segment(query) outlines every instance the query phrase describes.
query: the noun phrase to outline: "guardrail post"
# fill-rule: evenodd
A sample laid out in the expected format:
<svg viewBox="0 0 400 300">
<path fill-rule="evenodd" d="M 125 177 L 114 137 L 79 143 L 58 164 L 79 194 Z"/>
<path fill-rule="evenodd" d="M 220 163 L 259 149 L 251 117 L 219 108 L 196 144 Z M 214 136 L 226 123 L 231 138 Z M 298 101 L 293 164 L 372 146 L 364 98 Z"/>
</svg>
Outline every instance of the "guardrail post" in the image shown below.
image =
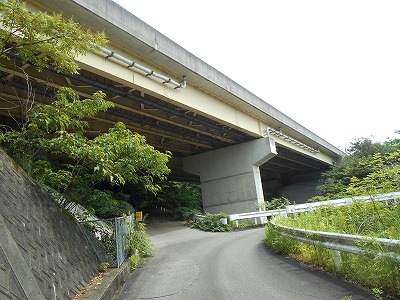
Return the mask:
<svg viewBox="0 0 400 300">
<path fill-rule="evenodd" d="M 341 256 L 341 255 L 340 251 L 336 250 L 332 251 L 334 252 L 334 256 L 335 264 L 337 270 L 340 270 L 342 265 Z"/>
<path fill-rule="evenodd" d="M 257 218 L 258 217 L 254 218 L 255 225 L 258 225 Z"/>
<path fill-rule="evenodd" d="M 237 219 L 235 222 L 236 223 L 236 227 L 238 227 L 239 226 L 238 221 Z"/>
</svg>

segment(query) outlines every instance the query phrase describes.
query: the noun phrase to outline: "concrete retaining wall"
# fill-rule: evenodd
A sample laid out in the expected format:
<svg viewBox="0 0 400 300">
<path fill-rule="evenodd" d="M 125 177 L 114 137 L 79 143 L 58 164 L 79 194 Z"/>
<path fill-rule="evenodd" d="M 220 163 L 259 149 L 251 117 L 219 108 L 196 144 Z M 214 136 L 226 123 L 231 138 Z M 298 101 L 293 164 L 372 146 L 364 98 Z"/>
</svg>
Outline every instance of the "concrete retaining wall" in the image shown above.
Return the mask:
<svg viewBox="0 0 400 300">
<path fill-rule="evenodd" d="M 97 275 L 99 266 L 105 255 L 104 249 L 93 246 L 95 241 L 89 236 L 84 233 L 82 228 L 65 214 L 55 202 L 47 195 L 20 170 L 0 148 L 0 299 L 72 299 L 93 277 Z"/>
</svg>

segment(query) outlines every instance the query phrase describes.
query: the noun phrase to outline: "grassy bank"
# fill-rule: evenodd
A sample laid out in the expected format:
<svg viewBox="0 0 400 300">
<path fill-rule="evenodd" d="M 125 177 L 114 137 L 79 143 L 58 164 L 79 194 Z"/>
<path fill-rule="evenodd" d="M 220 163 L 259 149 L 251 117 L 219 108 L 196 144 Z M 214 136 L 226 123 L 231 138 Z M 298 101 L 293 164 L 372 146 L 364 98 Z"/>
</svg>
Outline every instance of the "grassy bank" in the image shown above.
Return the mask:
<svg viewBox="0 0 400 300">
<path fill-rule="evenodd" d="M 347 279 L 358 283 L 371 289 L 378 298 L 380 293 L 384 293 L 396 298 L 400 298 L 400 274 L 399 263 L 384 257 L 377 257 L 371 258 L 360 255 L 341 253 L 341 264 L 340 269 L 335 263 L 334 251 L 322 247 L 303 243 L 284 237 L 267 225 L 265 235 L 267 245 L 279 252 L 285 253 L 291 257 L 340 275 Z M 286 216 L 279 216 L 274 219 L 275 224 L 318 231 L 342 233 L 400 240 L 400 203 L 371 202 L 367 203 L 361 202 L 355 202 L 350 205 L 338 207 L 330 206 L 324 206 L 313 211 Z M 376 243 L 367 243 L 363 241 L 359 246 L 384 252 L 385 250 Z M 400 248 L 395 251 L 400 254 Z"/>
</svg>

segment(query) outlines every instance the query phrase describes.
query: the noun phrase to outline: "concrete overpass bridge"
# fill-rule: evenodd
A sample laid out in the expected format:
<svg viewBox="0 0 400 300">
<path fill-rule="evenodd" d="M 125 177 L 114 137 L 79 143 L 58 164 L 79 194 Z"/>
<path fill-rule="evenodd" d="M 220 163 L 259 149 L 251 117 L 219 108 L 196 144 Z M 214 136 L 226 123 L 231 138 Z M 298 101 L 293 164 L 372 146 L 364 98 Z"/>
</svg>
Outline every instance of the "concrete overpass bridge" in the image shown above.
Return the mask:
<svg viewBox="0 0 400 300">
<path fill-rule="evenodd" d="M 104 31 L 111 43 L 102 51 L 78 58 L 81 68 L 80 75 L 58 74 L 49 70 L 39 73 L 30 65 L 21 66 L 31 77 L 32 86 L 37 95 L 36 101 L 47 103 L 52 99 L 48 87 L 71 86 L 81 97 L 90 97 L 94 91 L 103 90 L 116 107 L 89 120 L 90 125 L 87 134 L 93 136 L 106 131 L 118 121 L 122 121 L 132 130 L 146 136 L 147 142 L 162 151 L 169 150 L 173 155 L 170 166 L 172 170 L 171 180 L 201 181 L 204 209 L 209 212 L 225 212 L 229 213 L 254 211 L 258 203 L 269 197 L 278 195 L 281 188 L 300 180 L 306 186 L 312 176 L 325 170 L 338 161 L 343 155 L 341 151 L 322 139 L 172 41 L 112 1 L 108 0 L 28 0 L 28 7 L 32 10 L 56 11 L 95 31 Z M 25 74 L 5 66 L 0 67 L 2 79 L 0 110 L 2 120 L 7 124 L 9 114 L 17 117 L 21 115 L 20 108 L 14 108 L 13 102 L 17 101 L 16 94 L 25 95 Z"/>
</svg>

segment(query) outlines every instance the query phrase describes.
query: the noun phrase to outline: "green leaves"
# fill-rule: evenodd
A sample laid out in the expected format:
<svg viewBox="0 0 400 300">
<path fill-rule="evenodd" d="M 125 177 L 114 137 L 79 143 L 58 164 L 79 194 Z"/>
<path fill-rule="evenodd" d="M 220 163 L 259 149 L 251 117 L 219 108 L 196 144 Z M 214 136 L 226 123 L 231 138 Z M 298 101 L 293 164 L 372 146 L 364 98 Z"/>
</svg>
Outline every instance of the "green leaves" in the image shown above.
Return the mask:
<svg viewBox="0 0 400 300">
<path fill-rule="evenodd" d="M 127 182 L 143 184 L 149 191 L 156 192 L 160 188 L 154 183 L 154 179 L 164 180 L 170 171 L 166 164 L 171 156 L 170 152 L 162 153 L 146 143 L 145 137 L 131 131 L 122 123 L 117 123 L 105 133 L 99 135 L 93 139 L 89 139 L 85 136 L 84 131 L 88 124 L 84 119 L 95 115 L 100 111 L 104 111 L 113 106 L 111 102 L 105 100 L 105 94 L 101 92 L 95 93 L 92 99 L 80 99 L 70 88 L 61 88 L 57 93 L 55 100 L 51 105 L 37 104 L 29 114 L 29 125 L 20 132 L 14 130 L 0 134 L 0 142 L 10 150 L 12 155 L 24 157 L 31 159 L 38 151 L 44 151 L 53 156 L 58 155 L 74 162 L 74 173 L 82 175 L 93 184 L 106 181 L 114 185 L 123 185 Z M 76 180 L 76 177 L 71 177 L 71 180 Z M 58 187 L 66 187 L 64 184 Z"/>
<path fill-rule="evenodd" d="M 349 155 L 343 158 L 342 162 L 323 174 L 323 184 L 318 187 L 318 190 L 327 197 L 331 199 L 351 196 L 390 192 L 400 189 L 400 175 L 399 171 L 400 161 L 399 157 L 400 153 L 399 145 L 390 141 L 383 143 L 374 143 L 368 139 L 360 139 L 351 144 Z"/>
<path fill-rule="evenodd" d="M 274 216 L 274 223 L 291 227 L 320 231 L 341 233 L 366 236 L 377 238 L 400 239 L 400 204 L 397 199 L 389 202 L 368 202 L 354 201 L 351 205 L 340 206 L 324 205 L 314 210 L 289 216 Z M 265 230 L 266 243 L 272 248 L 292 257 L 311 264 L 316 264 L 334 272 L 339 272 L 349 280 L 358 282 L 371 288 L 378 286 L 396 298 L 400 292 L 400 271 L 398 263 L 381 256 L 370 257 L 363 255 L 357 255 L 341 252 L 341 269 L 337 270 L 335 266 L 335 254 L 330 250 L 321 248 L 317 245 L 309 245 L 284 236 L 279 233 L 269 224 Z M 370 240 L 362 240 L 359 244 L 363 249 L 368 251 L 375 250 L 384 253 L 398 250 L 384 248 L 382 245 Z"/>
<path fill-rule="evenodd" d="M 29 117 L 31 121 L 27 128 L 36 135 L 52 134 L 56 133 L 63 134 L 69 130 L 73 129 L 81 133 L 88 126 L 87 122 L 81 119 L 94 116 L 101 111 L 105 111 L 115 105 L 111 102 L 105 100 L 106 95 L 102 92 L 97 92 L 93 94 L 93 99 L 88 99 L 80 100 L 77 94 L 71 88 L 62 87 L 58 91 L 55 97 L 55 101 L 50 105 L 37 105 L 33 107 L 29 114 Z"/>
<path fill-rule="evenodd" d="M 392 153 L 384 155 L 377 153 L 373 155 L 369 166 L 372 171 L 366 176 L 362 178 L 353 177 L 347 189 L 347 193 L 351 195 L 362 195 L 369 194 L 386 193 L 400 190 L 400 150 Z"/>
<path fill-rule="evenodd" d="M 73 178 L 73 174 L 69 170 L 61 169 L 56 169 L 52 166 L 50 162 L 42 160 L 38 160 L 33 163 L 32 172 L 32 176 L 37 180 L 55 189 L 60 190 L 66 190 L 68 186 L 71 182 Z"/>
<path fill-rule="evenodd" d="M 51 106 L 39 105 L 34 108 L 32 114 L 32 121 L 28 127 L 42 133 L 42 139 L 39 146 L 52 153 L 67 155 L 74 160 L 83 162 L 88 172 L 92 172 L 93 179 L 99 181 L 108 180 L 111 184 L 122 185 L 127 181 L 132 182 L 145 181 L 151 185 L 151 178 L 156 177 L 163 180 L 170 170 L 166 165 L 170 157 L 169 153 L 161 153 L 146 143 L 145 137 L 130 131 L 123 123 L 119 122 L 106 133 L 100 135 L 90 140 L 83 135 L 83 130 L 88 124 L 81 119 L 92 116 L 111 107 L 112 103 L 104 100 L 105 95 L 101 92 L 94 94 L 93 99 L 79 100 L 72 90 L 64 88 L 59 90 L 55 101 Z M 51 138 L 44 138 L 50 134 L 56 134 Z M 75 132 L 69 133 L 70 129 L 74 128 Z"/>
<path fill-rule="evenodd" d="M 106 95 L 102 92 L 96 92 L 88 99 L 81 99 L 71 88 L 60 88 L 51 105 L 38 104 L 35 97 L 17 95 L 20 100 L 22 120 L 18 125 L 19 131 L 0 126 L 0 143 L 27 171 L 42 181 L 69 195 L 79 202 L 87 200 L 91 190 L 97 183 L 110 183 L 114 185 L 122 185 L 128 182 L 138 183 L 154 194 L 161 188 L 154 182 L 165 179 L 170 171 L 166 164 L 171 156 L 169 152 L 161 153 L 146 143 L 145 137 L 132 132 L 120 122 L 106 132 L 101 133 L 92 139 L 88 138 L 85 132 L 88 126 L 88 119 L 114 106 L 112 102 L 106 100 Z M 43 12 L 32 12 L 26 9 L 24 4 L 16 0 L 2 0 L 0 4 L 0 58 L 11 60 L 18 57 L 13 67 L 20 70 L 20 64 L 18 60 L 35 66 L 38 71 L 48 68 L 64 73 L 77 73 L 79 68 L 75 60 L 78 55 L 84 55 L 105 45 L 107 41 L 103 33 L 94 33 L 82 27 L 71 19 L 67 19 L 58 14 L 49 15 Z M 36 162 L 39 157 L 48 158 L 51 165 Z M 30 87 L 30 74 L 26 70 L 27 91 Z M 59 165 L 56 168 L 51 160 L 58 161 Z"/>
<path fill-rule="evenodd" d="M 133 212 L 133 207 L 127 202 L 122 199 L 119 199 L 118 195 L 115 194 L 109 191 L 103 191 L 95 189 L 90 196 L 87 204 L 88 205 L 95 210 L 96 215 L 102 218 L 107 218 L 120 216 L 129 212 Z"/>
<path fill-rule="evenodd" d="M 23 62 L 28 62 L 36 66 L 39 71 L 45 68 L 52 67 L 59 72 L 63 72 L 72 74 L 77 73 L 79 67 L 75 60 L 76 56 L 80 54 L 85 54 L 92 50 L 98 49 L 98 45 L 105 45 L 107 42 L 104 33 L 94 33 L 87 29 L 83 29 L 79 24 L 70 19 L 66 19 L 58 14 L 49 15 L 42 12 L 32 13 L 25 8 L 25 4 L 15 0 L 5 0 L 0 3 L 0 57 L 9 58 L 10 54 L 14 54 L 22 58 Z"/>
<path fill-rule="evenodd" d="M 206 213 L 206 218 L 194 221 L 191 226 L 193 228 L 197 228 L 204 231 L 219 232 L 224 232 L 229 231 L 231 230 L 231 226 L 229 220 L 229 215 L 228 215 L 224 213 L 212 214 Z M 222 217 L 227 219 L 227 224 L 223 224 L 221 221 Z"/>
<path fill-rule="evenodd" d="M 91 166 L 99 178 L 108 180 L 110 183 L 120 185 L 125 183 L 125 181 L 132 182 L 144 182 L 151 183 L 151 178 L 156 177 L 163 180 L 170 171 L 166 164 L 170 157 L 170 153 L 161 153 L 146 143 L 145 137 L 133 132 L 126 128 L 124 124 L 119 122 L 106 133 L 99 136 L 88 142 L 85 146 L 82 153 L 86 160 Z"/>
<path fill-rule="evenodd" d="M 177 182 L 168 181 L 160 184 L 161 190 L 154 199 L 154 202 L 159 205 L 163 206 L 167 208 L 180 218 L 187 220 L 192 219 L 193 214 L 202 213 L 203 209 L 202 208 L 201 191 L 199 183 Z"/>
<path fill-rule="evenodd" d="M 132 222 L 126 222 L 127 227 L 128 229 L 125 235 L 126 243 L 127 246 L 125 250 L 127 251 L 129 256 L 138 256 L 139 260 L 153 255 L 154 253 L 154 245 L 146 231 L 146 226 L 144 222 L 138 222 L 132 215 Z"/>
</svg>

